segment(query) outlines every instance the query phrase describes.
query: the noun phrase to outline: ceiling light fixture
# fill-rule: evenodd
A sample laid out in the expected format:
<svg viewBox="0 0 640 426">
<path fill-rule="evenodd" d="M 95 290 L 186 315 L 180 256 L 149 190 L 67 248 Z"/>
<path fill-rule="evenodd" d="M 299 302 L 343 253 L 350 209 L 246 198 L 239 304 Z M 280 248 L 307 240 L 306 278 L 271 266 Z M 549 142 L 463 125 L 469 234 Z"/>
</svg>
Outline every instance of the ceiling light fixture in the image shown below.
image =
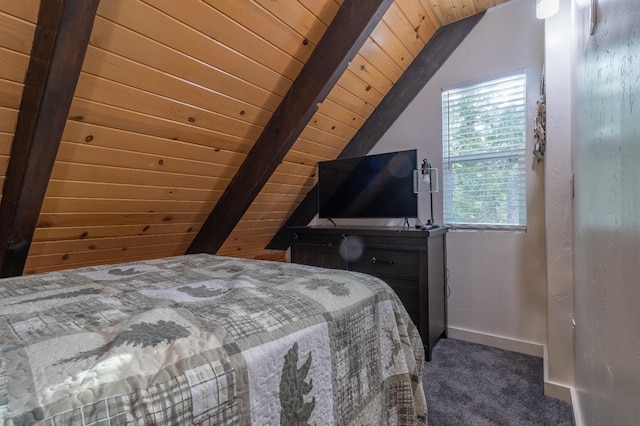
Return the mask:
<svg viewBox="0 0 640 426">
<path fill-rule="evenodd" d="M 536 0 L 536 17 L 539 19 L 545 19 L 550 17 L 556 14 L 559 10 L 559 0 Z"/>
</svg>

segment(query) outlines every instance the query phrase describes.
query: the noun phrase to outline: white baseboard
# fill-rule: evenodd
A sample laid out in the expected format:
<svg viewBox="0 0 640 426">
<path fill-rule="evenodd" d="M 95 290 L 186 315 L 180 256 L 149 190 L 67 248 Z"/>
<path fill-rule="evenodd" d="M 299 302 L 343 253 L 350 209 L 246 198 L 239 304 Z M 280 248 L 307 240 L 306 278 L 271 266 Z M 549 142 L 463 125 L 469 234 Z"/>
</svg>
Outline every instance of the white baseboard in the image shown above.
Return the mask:
<svg viewBox="0 0 640 426">
<path fill-rule="evenodd" d="M 543 358 L 544 366 L 544 395 L 561 400 L 570 404 L 573 405 L 572 400 L 572 395 L 571 391 L 572 387 L 561 383 L 555 382 L 549 380 L 548 367 L 548 355 L 547 348 L 548 347 L 544 346 Z"/>
<path fill-rule="evenodd" d="M 569 404 L 573 405 L 572 400 L 572 396 L 571 391 L 572 387 L 544 380 L 544 395 L 550 397 L 561 400 Z"/>
<path fill-rule="evenodd" d="M 580 407 L 579 395 L 575 387 L 571 387 L 571 397 L 575 426 L 582 426 L 585 424 L 584 421 Z"/>
<path fill-rule="evenodd" d="M 452 327 L 448 327 L 447 331 L 449 337 L 474 343 L 481 344 L 515 352 L 521 353 L 542 358 L 544 353 L 544 346 L 540 344 L 513 339 L 501 336 L 493 335 L 465 329 Z"/>
</svg>

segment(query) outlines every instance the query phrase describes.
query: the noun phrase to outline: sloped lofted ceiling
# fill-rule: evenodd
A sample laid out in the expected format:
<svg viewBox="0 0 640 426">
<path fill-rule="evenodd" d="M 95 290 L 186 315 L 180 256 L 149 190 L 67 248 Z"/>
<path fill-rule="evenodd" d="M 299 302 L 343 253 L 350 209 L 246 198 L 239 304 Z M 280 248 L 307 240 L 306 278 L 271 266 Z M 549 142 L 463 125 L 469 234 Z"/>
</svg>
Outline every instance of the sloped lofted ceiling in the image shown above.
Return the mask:
<svg viewBox="0 0 640 426">
<path fill-rule="evenodd" d="M 26 261 L 25 273 L 182 254 L 186 252 L 312 54 L 343 2 L 339 0 L 100 0 L 85 58 Z M 284 252 L 264 249 L 315 183 L 316 162 L 336 158 L 374 111 L 438 28 L 483 11 L 507 0 L 396 0 L 390 6 L 272 174 L 217 251 L 220 255 L 280 259 Z M 3 0 L 0 4 L 0 176 L 4 179 L 19 111 L 40 4 L 39 0 Z"/>
</svg>

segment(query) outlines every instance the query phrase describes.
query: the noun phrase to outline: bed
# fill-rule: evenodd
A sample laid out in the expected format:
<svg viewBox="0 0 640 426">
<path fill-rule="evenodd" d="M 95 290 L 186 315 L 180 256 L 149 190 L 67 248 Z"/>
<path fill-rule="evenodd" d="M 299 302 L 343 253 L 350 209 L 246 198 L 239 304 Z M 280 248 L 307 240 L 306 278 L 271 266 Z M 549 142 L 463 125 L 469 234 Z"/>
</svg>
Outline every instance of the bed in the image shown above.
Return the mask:
<svg viewBox="0 0 640 426">
<path fill-rule="evenodd" d="M 307 425 L 355 424 L 360 425 L 426 424 L 426 405 L 422 382 L 423 346 L 416 328 L 392 290 L 379 279 L 364 274 L 285 263 L 200 254 L 85 268 L 0 280 L 0 425 L 110 425 L 133 424 L 177 425 Z"/>
</svg>

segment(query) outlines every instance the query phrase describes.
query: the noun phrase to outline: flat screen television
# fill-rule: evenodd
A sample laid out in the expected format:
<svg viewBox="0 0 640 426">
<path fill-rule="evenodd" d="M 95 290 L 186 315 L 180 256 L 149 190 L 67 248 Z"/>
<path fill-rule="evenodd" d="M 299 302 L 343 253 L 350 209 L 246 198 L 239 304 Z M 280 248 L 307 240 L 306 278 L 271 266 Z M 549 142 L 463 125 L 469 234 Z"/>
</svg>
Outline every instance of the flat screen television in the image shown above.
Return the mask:
<svg viewBox="0 0 640 426">
<path fill-rule="evenodd" d="M 417 166 L 417 150 L 402 151 L 328 161 L 318 162 L 318 184 L 319 218 L 416 218 L 418 214 L 418 203 L 417 194 L 414 190 L 414 171 Z"/>
</svg>

